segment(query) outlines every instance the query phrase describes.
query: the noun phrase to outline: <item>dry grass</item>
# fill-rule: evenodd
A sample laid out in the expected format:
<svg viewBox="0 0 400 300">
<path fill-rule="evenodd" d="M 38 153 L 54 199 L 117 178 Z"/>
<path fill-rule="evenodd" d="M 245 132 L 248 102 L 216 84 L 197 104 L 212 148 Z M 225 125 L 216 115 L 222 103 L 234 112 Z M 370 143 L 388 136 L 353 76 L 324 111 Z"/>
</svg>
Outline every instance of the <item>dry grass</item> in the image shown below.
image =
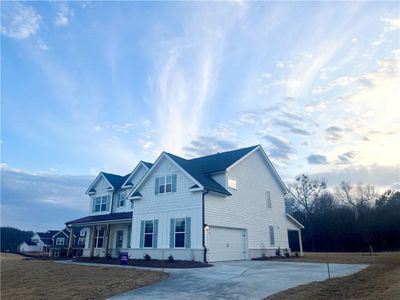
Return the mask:
<svg viewBox="0 0 400 300">
<path fill-rule="evenodd" d="M 1 253 L 1 299 L 102 299 L 130 290 L 146 286 L 166 278 L 167 274 L 160 272 L 135 269 L 124 269 L 113 267 L 107 267 L 85 266 L 60 264 L 49 261 L 44 261 L 32 259 L 27 259 L 18 255 Z"/>
<path fill-rule="evenodd" d="M 383 299 L 400 299 L 400 252 L 386 252 L 373 255 L 362 253 L 305 253 L 304 258 L 297 258 L 289 259 L 294 261 L 315 262 L 348 263 L 357 263 L 370 264 L 371 266 L 355 274 L 340 278 L 336 278 L 320 282 L 314 282 L 283 291 L 265 298 L 269 300 L 294 299 L 298 300 L 305 299 L 364 299 L 368 300 Z"/>
</svg>

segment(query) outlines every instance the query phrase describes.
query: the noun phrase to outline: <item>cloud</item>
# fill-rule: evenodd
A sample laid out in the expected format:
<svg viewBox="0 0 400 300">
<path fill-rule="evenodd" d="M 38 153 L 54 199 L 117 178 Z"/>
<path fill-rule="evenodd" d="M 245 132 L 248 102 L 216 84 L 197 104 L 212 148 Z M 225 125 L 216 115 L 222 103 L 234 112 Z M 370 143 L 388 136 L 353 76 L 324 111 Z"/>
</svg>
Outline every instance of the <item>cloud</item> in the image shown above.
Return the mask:
<svg viewBox="0 0 400 300">
<path fill-rule="evenodd" d="M 325 172 L 321 172 L 310 174 L 314 177 L 319 178 L 326 178 L 327 182 L 330 187 L 337 186 L 339 185 L 341 181 L 349 181 L 354 183 L 358 183 L 371 184 L 376 186 L 382 189 L 386 189 L 398 185 L 400 182 L 399 171 L 398 167 L 394 166 L 388 166 L 375 164 L 362 166 L 363 165 L 354 165 L 344 168 L 336 169 Z"/>
<path fill-rule="evenodd" d="M 58 175 L 52 171 L 47 173 L 30 173 L 17 169 L 11 168 L 3 164 L 1 167 L 1 196 L 2 226 L 6 225 L 35 230 L 60 229 L 66 221 L 87 215 L 89 206 L 89 199 L 85 193 L 86 189 L 94 178 L 90 176 L 80 176 Z"/>
<path fill-rule="evenodd" d="M 346 152 L 338 156 L 338 163 L 341 164 L 350 164 L 355 157 L 355 152 L 353 151 L 348 151 L 350 152 Z"/>
<path fill-rule="evenodd" d="M 326 164 L 328 163 L 326 156 L 318 154 L 312 154 L 307 157 L 307 160 L 309 164 L 313 164 L 317 165 Z"/>
<path fill-rule="evenodd" d="M 72 15 L 73 15 L 73 11 L 70 9 L 69 5 L 65 2 L 61 4 L 60 3 L 56 16 L 54 23 L 56 27 L 65 27 L 69 25 L 69 20 Z"/>
<path fill-rule="evenodd" d="M 336 126 L 331 126 L 327 128 L 326 127 L 327 139 L 330 140 L 338 140 L 342 138 L 343 136 L 344 129 L 340 127 Z"/>
<path fill-rule="evenodd" d="M 208 155 L 230 150 L 233 150 L 237 148 L 237 145 L 233 142 L 228 140 L 222 139 L 215 137 L 211 137 L 201 136 L 192 141 L 189 146 L 184 147 L 183 149 L 188 157 L 196 157 Z"/>
<path fill-rule="evenodd" d="M 293 152 L 293 148 L 291 146 L 289 142 L 282 138 L 267 134 L 263 137 L 267 142 L 268 146 L 267 147 L 267 151 L 270 156 L 278 160 L 288 160 Z"/>
<path fill-rule="evenodd" d="M 309 132 L 299 127 L 288 121 L 278 119 L 275 123 L 276 125 L 287 128 L 289 131 L 295 134 L 309 136 L 310 134 Z"/>
<path fill-rule="evenodd" d="M 396 18 L 384 17 L 386 18 L 381 18 L 381 21 L 387 25 L 385 28 L 385 31 L 393 31 L 399 29 L 400 29 L 400 18 Z"/>
<path fill-rule="evenodd" d="M 18 39 L 25 39 L 31 36 L 36 34 L 39 29 L 40 25 L 41 17 L 35 10 L 32 6 L 26 5 L 17 2 L 13 2 L 8 2 L 0 4 L 2 9 L 1 18 L 1 33 L 6 36 L 11 38 Z"/>
<path fill-rule="evenodd" d="M 41 50 L 46 51 L 49 49 L 46 43 L 41 39 L 40 38 L 37 42 L 38 46 Z"/>
<path fill-rule="evenodd" d="M 239 121 L 243 123 L 249 123 L 253 124 L 257 122 L 258 116 L 258 114 L 253 112 L 242 112 L 239 118 Z"/>
</svg>

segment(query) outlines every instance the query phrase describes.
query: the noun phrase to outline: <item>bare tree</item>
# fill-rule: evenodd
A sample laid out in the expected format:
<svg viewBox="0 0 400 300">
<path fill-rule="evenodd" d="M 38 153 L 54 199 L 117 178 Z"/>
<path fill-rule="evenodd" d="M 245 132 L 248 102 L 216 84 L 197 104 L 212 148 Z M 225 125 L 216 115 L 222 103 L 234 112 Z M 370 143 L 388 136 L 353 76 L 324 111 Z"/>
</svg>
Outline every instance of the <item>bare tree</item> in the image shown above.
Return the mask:
<svg viewBox="0 0 400 300">
<path fill-rule="evenodd" d="M 342 181 L 339 186 L 335 190 L 336 197 L 343 203 L 353 208 L 355 215 L 356 219 L 359 217 L 360 213 L 364 208 L 369 207 L 378 196 L 378 194 L 375 189 L 374 185 L 364 185 L 360 183 L 356 185 L 352 185 L 350 182 Z"/>
<path fill-rule="evenodd" d="M 311 236 L 312 249 L 314 252 L 315 248 L 312 224 L 311 220 L 311 216 L 313 212 L 318 198 L 321 192 L 326 188 L 326 184 L 325 180 L 314 180 L 310 179 L 307 175 L 302 174 L 295 177 L 295 182 L 289 185 L 289 194 L 287 198 L 287 202 L 291 207 L 292 209 L 289 208 L 289 211 L 293 209 L 302 212 L 304 216 L 307 221 L 308 229 L 310 230 Z"/>
</svg>

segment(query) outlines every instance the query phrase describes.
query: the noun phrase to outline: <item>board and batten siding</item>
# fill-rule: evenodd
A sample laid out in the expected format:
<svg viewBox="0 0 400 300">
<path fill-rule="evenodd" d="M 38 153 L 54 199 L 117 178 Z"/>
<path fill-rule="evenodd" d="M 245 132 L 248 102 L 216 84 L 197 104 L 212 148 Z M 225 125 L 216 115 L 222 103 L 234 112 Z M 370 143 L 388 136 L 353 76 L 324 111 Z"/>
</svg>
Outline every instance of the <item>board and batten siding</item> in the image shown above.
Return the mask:
<svg viewBox="0 0 400 300">
<path fill-rule="evenodd" d="M 272 171 L 266 162 L 263 156 L 262 150 L 258 149 L 232 167 L 226 174 L 226 181 L 229 176 L 237 181 L 237 189 L 227 188 L 233 196 L 222 197 L 214 193 L 210 193 L 205 196 L 205 223 L 211 226 L 216 226 L 247 229 L 248 246 L 251 257 L 260 256 L 259 250 L 264 249 L 288 248 L 288 242 L 286 222 L 284 194 L 282 188 L 273 175 Z M 270 246 L 269 225 L 274 226 L 274 232 L 275 246 Z M 266 190 L 270 190 L 272 201 L 272 208 L 267 208 Z"/>
<path fill-rule="evenodd" d="M 141 221 L 150 220 L 158 220 L 158 237 L 157 248 L 162 249 L 168 249 L 170 246 L 170 218 L 182 218 L 191 217 L 191 249 L 202 249 L 202 199 L 201 192 L 192 192 L 188 189 L 195 184 L 191 179 L 171 162 L 168 157 L 163 157 L 159 162 L 153 171 L 142 184 L 139 191 L 142 196 L 141 200 L 135 200 L 134 205 L 134 211 L 132 225 L 132 237 L 131 242 L 132 248 L 140 248 L 140 231 Z M 167 194 L 161 194 L 155 195 L 155 177 L 160 176 L 170 175 L 177 174 L 177 187 L 176 192 Z"/>
</svg>

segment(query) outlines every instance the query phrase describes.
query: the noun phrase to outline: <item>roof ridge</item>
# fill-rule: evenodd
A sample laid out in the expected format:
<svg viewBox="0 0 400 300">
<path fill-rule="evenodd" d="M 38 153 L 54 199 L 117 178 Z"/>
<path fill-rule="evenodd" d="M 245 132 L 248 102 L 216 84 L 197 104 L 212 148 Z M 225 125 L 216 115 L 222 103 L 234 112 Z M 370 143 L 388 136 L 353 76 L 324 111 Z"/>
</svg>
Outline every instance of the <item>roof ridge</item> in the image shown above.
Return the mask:
<svg viewBox="0 0 400 300">
<path fill-rule="evenodd" d="M 219 152 L 212 154 L 207 155 L 194 158 L 188 160 L 190 161 L 197 160 L 197 159 L 201 159 L 213 156 L 224 154 L 233 152 L 240 151 L 247 149 L 253 148 L 254 149 L 260 145 L 252 145 L 254 146 L 245 147 L 237 149 L 225 151 L 223 152 Z"/>
</svg>

